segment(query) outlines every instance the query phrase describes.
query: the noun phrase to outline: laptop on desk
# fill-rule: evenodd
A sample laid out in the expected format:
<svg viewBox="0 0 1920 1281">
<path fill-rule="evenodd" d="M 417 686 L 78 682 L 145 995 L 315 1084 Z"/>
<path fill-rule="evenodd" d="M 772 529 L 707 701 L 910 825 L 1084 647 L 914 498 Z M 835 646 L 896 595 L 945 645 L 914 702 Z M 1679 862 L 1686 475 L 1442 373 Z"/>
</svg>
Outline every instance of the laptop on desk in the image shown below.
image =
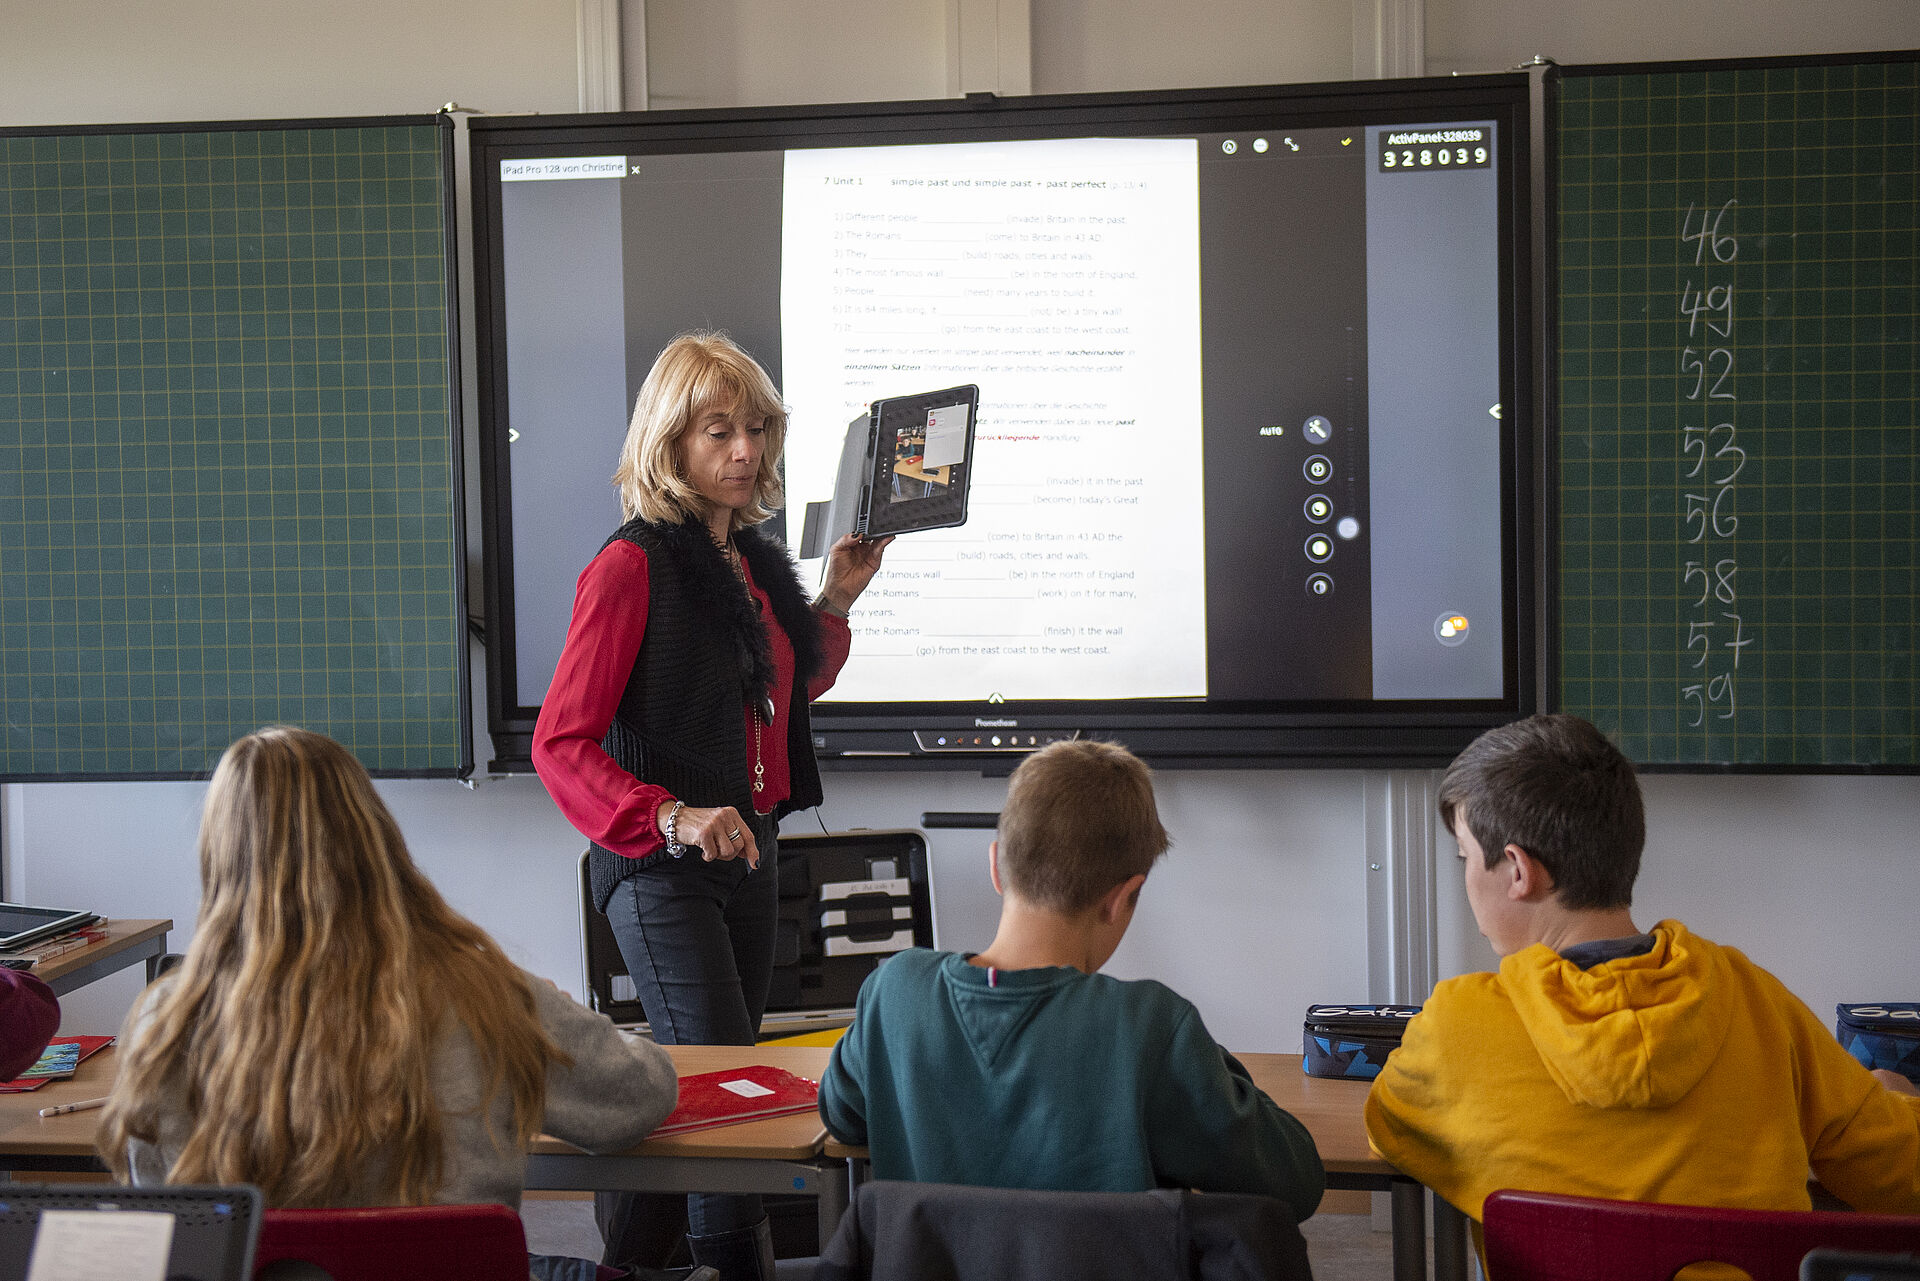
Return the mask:
<svg viewBox="0 0 1920 1281">
<path fill-rule="evenodd" d="M 84 1263 L 98 1257 L 92 1252 L 107 1249 L 106 1262 L 127 1262 L 130 1245 L 113 1243 L 114 1234 L 91 1233 L 84 1216 L 144 1214 L 171 1217 L 170 1225 L 140 1221 L 134 1248 L 149 1228 L 157 1228 L 169 1236 L 164 1276 L 170 1281 L 251 1281 L 260 1223 L 261 1193 L 252 1185 L 132 1187 L 94 1184 L 0 1185 L 0 1281 L 27 1281 L 37 1251 L 59 1251 L 64 1258 Z M 97 1225 L 118 1228 L 137 1226 L 131 1221 Z M 121 1265 L 106 1274 L 133 1275 Z M 44 1271 L 55 1261 L 48 1258 L 38 1261 Z M 74 1275 L 71 1270 L 59 1269 L 52 1275 Z"/>
<path fill-rule="evenodd" d="M 59 935 L 79 929 L 99 919 L 96 913 L 66 909 L 49 908 L 10 903 L 0 903 L 0 953 L 14 952 Z"/>
</svg>

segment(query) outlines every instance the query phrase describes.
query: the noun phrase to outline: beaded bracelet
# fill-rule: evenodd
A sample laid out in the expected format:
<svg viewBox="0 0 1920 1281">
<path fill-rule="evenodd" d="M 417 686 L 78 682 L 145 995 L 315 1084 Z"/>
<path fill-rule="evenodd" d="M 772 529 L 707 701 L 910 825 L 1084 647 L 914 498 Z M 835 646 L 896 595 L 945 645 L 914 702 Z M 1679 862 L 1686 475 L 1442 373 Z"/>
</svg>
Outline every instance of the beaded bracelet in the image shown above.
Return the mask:
<svg viewBox="0 0 1920 1281">
<path fill-rule="evenodd" d="M 684 802 L 676 800 L 668 815 L 660 825 L 666 844 L 666 852 L 672 857 L 678 859 L 684 855 L 686 847 L 677 840 L 676 823 L 678 815 L 684 807 Z"/>
</svg>

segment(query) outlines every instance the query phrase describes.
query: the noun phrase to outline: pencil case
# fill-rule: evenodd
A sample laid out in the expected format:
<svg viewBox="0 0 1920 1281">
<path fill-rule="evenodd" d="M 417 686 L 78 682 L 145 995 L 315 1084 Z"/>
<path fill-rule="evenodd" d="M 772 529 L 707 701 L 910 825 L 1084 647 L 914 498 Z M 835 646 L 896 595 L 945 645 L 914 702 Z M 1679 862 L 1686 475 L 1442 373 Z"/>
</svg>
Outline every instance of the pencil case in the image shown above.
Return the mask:
<svg viewBox="0 0 1920 1281">
<path fill-rule="evenodd" d="M 1866 1004 L 1838 1004 L 1835 1032 L 1842 1046 L 1867 1068 L 1891 1070 L 1920 1085 L 1920 1002 L 1883 1002 Z"/>
<path fill-rule="evenodd" d="M 1407 1021 L 1421 1010 L 1419 1006 L 1399 1005 L 1313 1005 L 1307 1009 L 1303 1034 L 1303 1070 L 1309 1076 L 1368 1080 L 1378 1075 L 1389 1053 L 1400 1044 Z"/>
</svg>

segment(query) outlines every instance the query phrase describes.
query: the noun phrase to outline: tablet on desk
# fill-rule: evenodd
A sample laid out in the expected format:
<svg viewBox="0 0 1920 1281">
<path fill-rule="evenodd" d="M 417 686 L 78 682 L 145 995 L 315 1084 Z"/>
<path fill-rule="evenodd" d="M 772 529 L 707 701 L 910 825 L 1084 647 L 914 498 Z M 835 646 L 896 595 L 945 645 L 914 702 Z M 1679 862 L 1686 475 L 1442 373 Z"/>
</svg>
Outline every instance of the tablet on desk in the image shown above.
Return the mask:
<svg viewBox="0 0 1920 1281">
<path fill-rule="evenodd" d="M 91 912 L 39 907 L 0 902 L 0 952 L 16 951 L 48 938 L 82 928 L 99 918 Z"/>
</svg>

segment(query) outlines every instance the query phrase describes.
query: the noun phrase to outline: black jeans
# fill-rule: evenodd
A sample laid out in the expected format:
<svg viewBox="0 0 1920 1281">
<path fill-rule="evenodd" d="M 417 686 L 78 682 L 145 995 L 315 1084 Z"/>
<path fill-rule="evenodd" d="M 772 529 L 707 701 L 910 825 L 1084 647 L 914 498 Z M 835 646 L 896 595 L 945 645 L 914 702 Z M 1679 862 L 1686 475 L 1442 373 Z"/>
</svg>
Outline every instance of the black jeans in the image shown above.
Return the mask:
<svg viewBox="0 0 1920 1281">
<path fill-rule="evenodd" d="M 756 1040 L 771 980 L 778 914 L 777 827 L 770 816 L 751 820 L 760 855 L 759 869 L 750 871 L 744 861 L 704 863 L 695 855 L 650 866 L 617 885 L 605 911 L 656 1041 L 662 1044 L 753 1045 Z M 617 1266 L 661 1266 L 681 1231 L 681 1199 L 672 1194 L 597 1193 L 596 1215 L 605 1243 L 604 1261 Z M 705 1235 L 751 1226 L 764 1216 L 759 1197 L 696 1194 L 685 1197 L 686 1232 Z"/>
</svg>

